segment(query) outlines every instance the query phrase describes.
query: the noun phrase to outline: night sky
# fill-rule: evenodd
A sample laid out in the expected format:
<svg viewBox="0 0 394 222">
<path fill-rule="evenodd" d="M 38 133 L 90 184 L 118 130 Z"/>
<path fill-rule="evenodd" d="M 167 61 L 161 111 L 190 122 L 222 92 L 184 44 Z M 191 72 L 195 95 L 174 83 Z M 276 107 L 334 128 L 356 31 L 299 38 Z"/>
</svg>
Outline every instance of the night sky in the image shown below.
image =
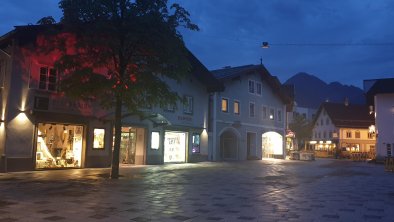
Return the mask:
<svg viewBox="0 0 394 222">
<path fill-rule="evenodd" d="M 172 0 L 179 3 L 190 12 L 192 21 L 200 27 L 200 32 L 182 31 L 186 45 L 200 60 L 209 69 L 217 69 L 226 66 L 236 66 L 260 63 L 260 58 L 271 73 L 279 78 L 283 82 L 298 72 L 306 72 L 314 75 L 326 82 L 338 81 L 344 84 L 362 87 L 363 79 L 388 78 L 394 77 L 394 1 L 390 0 Z M 57 0 L 0 0 L 0 36 L 12 30 L 14 25 L 21 25 L 34 24 L 42 17 L 52 15 L 58 22 L 62 14 L 59 8 Z M 262 42 L 269 42 L 271 48 L 265 49 L 261 48 Z"/>
</svg>

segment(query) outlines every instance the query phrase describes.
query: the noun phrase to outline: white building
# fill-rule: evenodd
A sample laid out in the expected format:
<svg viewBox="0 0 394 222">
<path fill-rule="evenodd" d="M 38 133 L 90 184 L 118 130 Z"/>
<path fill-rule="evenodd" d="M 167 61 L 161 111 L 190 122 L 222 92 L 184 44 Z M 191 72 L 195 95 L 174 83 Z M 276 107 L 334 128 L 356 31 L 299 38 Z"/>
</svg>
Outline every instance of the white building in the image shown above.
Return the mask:
<svg viewBox="0 0 394 222">
<path fill-rule="evenodd" d="M 225 90 L 214 94 L 210 101 L 213 105 L 212 117 L 213 127 L 213 149 L 211 154 L 213 160 L 235 160 L 258 159 L 265 157 L 284 158 L 285 154 L 286 112 L 287 104 L 290 104 L 289 99 L 283 92 L 280 82 L 267 71 L 263 65 L 247 65 L 238 67 L 220 69 L 212 71 L 215 77 L 224 84 Z"/>
<path fill-rule="evenodd" d="M 369 128 L 374 122 L 373 115 L 369 114 L 368 106 L 364 105 L 353 105 L 345 103 L 333 103 L 325 102 L 320 106 L 313 124 L 312 139 L 309 143 L 311 148 L 314 150 L 317 157 L 332 157 L 338 153 L 342 153 L 342 155 L 349 154 L 353 152 L 375 153 L 375 136 L 369 132 Z"/>
<path fill-rule="evenodd" d="M 364 89 L 367 93 L 367 99 L 370 106 L 370 112 L 375 113 L 375 129 L 371 127 L 371 131 L 376 133 L 376 149 L 377 159 L 382 159 L 386 157 L 394 155 L 394 78 L 387 79 L 364 80 Z"/>
</svg>

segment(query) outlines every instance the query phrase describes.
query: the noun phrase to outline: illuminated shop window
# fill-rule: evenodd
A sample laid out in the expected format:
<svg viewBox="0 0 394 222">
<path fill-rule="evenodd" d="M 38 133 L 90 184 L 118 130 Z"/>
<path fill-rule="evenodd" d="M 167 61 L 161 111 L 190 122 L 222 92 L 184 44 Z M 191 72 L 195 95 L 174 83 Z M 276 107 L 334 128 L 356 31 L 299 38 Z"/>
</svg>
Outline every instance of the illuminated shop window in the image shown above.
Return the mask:
<svg viewBox="0 0 394 222">
<path fill-rule="evenodd" d="M 105 129 L 96 128 L 95 127 L 94 132 L 93 149 L 104 149 L 105 133 Z"/>
<path fill-rule="evenodd" d="M 222 98 L 221 104 L 221 108 L 222 112 L 228 112 L 228 99 L 224 98 Z"/>
<path fill-rule="evenodd" d="M 39 85 L 39 89 L 51 91 L 56 91 L 57 77 L 57 72 L 55 69 L 47 67 L 41 67 L 40 70 Z"/>
<path fill-rule="evenodd" d="M 192 153 L 200 153 L 200 135 L 198 134 L 193 134 L 192 139 Z"/>
<path fill-rule="evenodd" d="M 159 149 L 160 143 L 160 132 L 152 132 L 151 135 L 151 149 Z"/>
<path fill-rule="evenodd" d="M 240 102 L 236 100 L 234 102 L 234 114 L 236 115 L 240 115 Z"/>
</svg>

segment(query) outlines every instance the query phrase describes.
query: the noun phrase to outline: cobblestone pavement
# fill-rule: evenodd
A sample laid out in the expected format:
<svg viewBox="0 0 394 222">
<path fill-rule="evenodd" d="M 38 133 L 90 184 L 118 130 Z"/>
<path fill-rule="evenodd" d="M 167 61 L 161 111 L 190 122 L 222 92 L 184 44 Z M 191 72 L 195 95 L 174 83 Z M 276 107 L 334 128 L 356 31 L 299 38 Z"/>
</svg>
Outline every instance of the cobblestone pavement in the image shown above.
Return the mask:
<svg viewBox="0 0 394 222">
<path fill-rule="evenodd" d="M 24 221 L 95 221 L 110 222 L 134 221 L 138 222 L 151 221 L 270 221 L 394 221 L 394 173 L 384 171 L 383 165 L 379 165 L 341 160 L 320 159 L 310 162 L 265 159 L 257 161 L 227 162 L 209 162 L 194 164 L 176 164 L 156 166 L 142 166 L 122 167 L 120 180 L 108 179 L 109 169 L 83 169 L 40 171 L 0 174 L 0 222 Z"/>
</svg>

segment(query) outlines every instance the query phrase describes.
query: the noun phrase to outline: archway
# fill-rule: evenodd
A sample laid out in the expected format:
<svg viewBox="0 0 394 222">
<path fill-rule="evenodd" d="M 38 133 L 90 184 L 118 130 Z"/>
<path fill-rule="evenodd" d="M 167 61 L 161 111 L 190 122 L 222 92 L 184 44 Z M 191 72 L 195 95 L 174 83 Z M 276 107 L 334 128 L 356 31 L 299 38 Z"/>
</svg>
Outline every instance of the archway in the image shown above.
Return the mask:
<svg viewBox="0 0 394 222">
<path fill-rule="evenodd" d="M 231 129 L 226 129 L 221 133 L 220 140 L 220 158 L 224 160 L 237 160 L 238 158 L 238 135 Z"/>
<path fill-rule="evenodd" d="M 283 136 L 276 132 L 271 131 L 263 134 L 262 135 L 262 157 L 265 158 L 272 158 L 279 157 L 279 156 L 283 157 Z"/>
</svg>

